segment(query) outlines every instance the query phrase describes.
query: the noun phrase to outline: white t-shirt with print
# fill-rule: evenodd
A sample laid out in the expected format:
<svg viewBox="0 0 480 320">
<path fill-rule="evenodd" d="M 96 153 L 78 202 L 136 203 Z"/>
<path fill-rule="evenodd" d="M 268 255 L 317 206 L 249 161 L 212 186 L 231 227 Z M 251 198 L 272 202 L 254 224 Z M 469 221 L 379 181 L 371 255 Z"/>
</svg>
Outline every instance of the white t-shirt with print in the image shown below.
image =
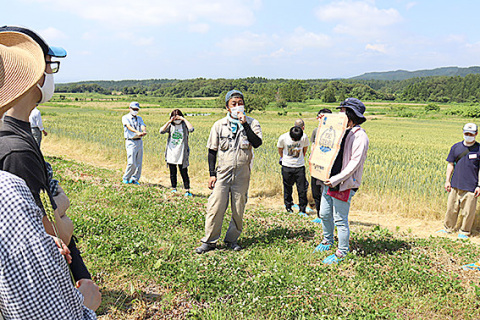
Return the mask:
<svg viewBox="0 0 480 320">
<path fill-rule="evenodd" d="M 304 148 L 309 146 L 309 140 L 305 132 L 302 137 L 299 141 L 293 141 L 290 136 L 289 132 L 288 132 L 281 135 L 278 140 L 277 147 L 279 148 L 283 148 L 283 152 L 282 163 L 283 166 L 296 168 L 304 166 L 305 162 L 303 150 Z"/>
<path fill-rule="evenodd" d="M 170 130 L 174 129 L 167 147 L 167 154 L 166 159 L 168 164 L 182 164 L 183 159 L 184 147 L 184 134 L 182 125 L 176 125 L 172 124 Z"/>
</svg>

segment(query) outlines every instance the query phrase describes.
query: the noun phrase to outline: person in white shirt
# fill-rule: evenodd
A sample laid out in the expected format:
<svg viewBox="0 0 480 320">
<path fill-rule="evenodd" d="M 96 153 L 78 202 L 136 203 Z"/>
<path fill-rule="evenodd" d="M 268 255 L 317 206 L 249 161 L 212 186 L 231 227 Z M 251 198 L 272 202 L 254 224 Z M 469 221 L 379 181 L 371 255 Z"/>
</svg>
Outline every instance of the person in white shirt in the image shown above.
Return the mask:
<svg viewBox="0 0 480 320">
<path fill-rule="evenodd" d="M 46 136 L 48 135 L 47 131 L 44 129 L 40 111 L 39 111 L 37 107 L 35 107 L 30 114 L 29 118 L 32 134 L 39 147 L 40 147 L 42 139 L 42 133 Z"/>
<path fill-rule="evenodd" d="M 134 184 L 138 185 L 141 174 L 143 157 L 143 143 L 142 138 L 147 134 L 145 125 L 142 118 L 137 115 L 140 107 L 138 102 L 131 102 L 129 108 L 130 112 L 122 117 L 122 122 L 124 129 L 124 136 L 126 145 L 127 157 L 127 165 L 122 182 L 126 184 Z"/>
<path fill-rule="evenodd" d="M 281 135 L 278 140 L 277 146 L 280 157 L 280 163 L 282 166 L 282 174 L 284 190 L 284 202 L 287 212 L 292 212 L 293 200 L 292 196 L 293 186 L 296 183 L 299 201 L 299 215 L 306 215 L 305 211 L 308 204 L 307 195 L 308 186 L 305 173 L 305 155 L 309 145 L 309 141 L 307 136 L 303 131 L 302 127 L 304 127 L 303 120 L 299 119 L 295 123 L 296 125 L 290 129 L 290 131 Z"/>
<path fill-rule="evenodd" d="M 184 185 L 186 191 L 185 196 L 192 196 L 190 189 L 190 180 L 188 175 L 189 157 L 189 152 L 190 150 L 188 142 L 189 133 L 194 132 L 194 127 L 189 121 L 185 119 L 183 114 L 180 109 L 176 109 L 171 112 L 169 119 L 160 130 L 161 135 L 168 132 L 167 146 L 165 152 L 165 159 L 169 167 L 172 192 L 177 192 L 177 166 L 178 166 Z"/>
</svg>

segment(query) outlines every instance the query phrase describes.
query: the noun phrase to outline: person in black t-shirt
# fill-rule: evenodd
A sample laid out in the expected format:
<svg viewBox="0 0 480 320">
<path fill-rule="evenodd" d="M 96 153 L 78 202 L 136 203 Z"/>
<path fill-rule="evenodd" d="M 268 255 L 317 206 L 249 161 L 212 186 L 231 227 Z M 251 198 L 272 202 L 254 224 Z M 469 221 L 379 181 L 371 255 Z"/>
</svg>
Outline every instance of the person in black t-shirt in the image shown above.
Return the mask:
<svg viewBox="0 0 480 320">
<path fill-rule="evenodd" d="M 476 125 L 472 123 L 467 123 L 463 128 L 464 140 L 453 145 L 446 160 L 448 162 L 446 174 L 445 190 L 449 193 L 444 224 L 445 229 L 438 232 L 450 233 L 454 231 L 460 210 L 462 210 L 463 221 L 458 236 L 459 238 L 466 239 L 469 237 L 475 217 L 477 199 L 480 195 L 479 173 L 480 157 L 480 144 L 474 140 L 478 133 L 478 129 Z"/>
<path fill-rule="evenodd" d="M 59 62 L 51 61 L 52 57 L 64 57 L 67 53 L 61 48 L 49 47 L 41 37 L 31 30 L 19 27 L 3 26 L 0 30 L 0 117 L 7 112 L 0 131 L 0 173 L 2 177 L 2 197 L 0 203 L 2 226 L 5 230 L 2 234 L 2 263 L 6 265 L 9 276 L 0 278 L 1 296 L 0 317 L 30 319 L 34 313 L 39 318 L 58 319 L 62 318 L 77 319 L 97 319 L 93 311 L 97 309 L 101 301 L 101 295 L 98 288 L 90 278 L 71 236 L 73 228 L 72 222 L 63 214 L 70 204 L 65 194 L 52 179 L 51 174 L 40 150 L 31 133 L 29 115 L 38 103 L 46 102 L 52 97 L 54 90 L 53 73 L 58 72 Z M 70 251 L 60 238 L 46 236 L 46 231 L 52 234 L 52 224 L 45 216 L 45 210 L 42 204 L 49 205 L 40 199 L 40 191 L 45 191 L 55 212 L 55 223 L 64 241 L 69 244 Z M 74 290 L 69 276 L 66 263 L 55 249 L 55 244 L 70 266 L 76 282 Z M 39 302 L 46 302 L 39 306 Z M 86 310 L 82 305 L 90 309 Z"/>
<path fill-rule="evenodd" d="M 37 205 L 44 211 L 40 197 L 40 193 L 43 189 L 48 194 L 55 213 L 55 223 L 61 240 L 69 247 L 72 257 L 72 262 L 69 266 L 76 281 L 83 279 L 92 279 L 84 263 L 76 246 L 73 236 L 73 222 L 64 214 L 69 206 L 69 199 L 60 187 L 51 190 L 50 185 L 51 179 L 48 175 L 47 165 L 38 145 L 32 135 L 29 120 L 30 113 L 38 104 L 46 102 L 54 95 L 54 83 L 53 74 L 59 71 L 60 61 L 52 61 L 52 57 L 62 58 L 66 56 L 66 51 L 62 48 L 49 46 L 41 37 L 31 30 L 19 27 L 5 26 L 0 28 L 0 33 L 5 42 L 1 45 L 11 45 L 8 39 L 19 33 L 27 36 L 35 41 L 43 52 L 43 57 L 36 63 L 43 66 L 41 71 L 31 77 L 38 77 L 38 82 L 30 87 L 20 82 L 26 79 L 21 79 L 16 83 L 4 83 L 5 87 L 9 86 L 14 87 L 25 86 L 24 90 L 18 98 L 8 102 L 3 102 L 0 97 L 1 111 L 9 109 L 6 113 L 0 132 L 0 169 L 16 175 L 25 181 L 33 196 Z M 43 223 L 48 234 L 54 235 L 53 226 L 44 214 Z"/>
</svg>

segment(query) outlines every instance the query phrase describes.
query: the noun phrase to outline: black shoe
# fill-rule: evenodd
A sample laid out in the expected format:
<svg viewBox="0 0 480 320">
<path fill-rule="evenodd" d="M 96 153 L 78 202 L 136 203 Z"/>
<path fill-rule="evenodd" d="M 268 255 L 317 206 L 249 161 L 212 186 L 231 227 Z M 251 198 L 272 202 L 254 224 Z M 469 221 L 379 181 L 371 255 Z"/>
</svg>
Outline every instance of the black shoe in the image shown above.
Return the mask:
<svg viewBox="0 0 480 320">
<path fill-rule="evenodd" d="M 292 208 L 286 208 L 287 213 L 293 213 L 293 212 Z"/>
<path fill-rule="evenodd" d="M 199 247 L 195 249 L 195 252 L 198 254 L 202 254 L 212 250 L 215 250 L 216 248 L 216 244 L 201 243 L 203 244 Z"/>
<path fill-rule="evenodd" d="M 227 243 L 227 248 L 228 248 L 235 251 L 239 251 L 243 249 L 237 242 L 229 243 L 227 241 L 226 245 Z"/>
</svg>

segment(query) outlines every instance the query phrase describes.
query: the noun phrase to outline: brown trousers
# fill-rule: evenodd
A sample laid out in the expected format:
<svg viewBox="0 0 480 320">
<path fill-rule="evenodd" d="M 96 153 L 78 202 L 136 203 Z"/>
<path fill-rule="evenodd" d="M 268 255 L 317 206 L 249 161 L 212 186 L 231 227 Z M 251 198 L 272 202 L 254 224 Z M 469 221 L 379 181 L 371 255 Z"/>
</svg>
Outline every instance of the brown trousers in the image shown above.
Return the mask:
<svg viewBox="0 0 480 320">
<path fill-rule="evenodd" d="M 458 215 L 460 211 L 463 218 L 462 224 L 460 230 L 460 232 L 466 235 L 470 235 L 473 223 L 474 223 L 477 199 L 474 197 L 474 193 L 472 192 L 452 188 L 450 193 L 448 197 L 447 208 L 444 225 L 445 229 L 449 232 L 453 232 L 457 223 Z"/>
<path fill-rule="evenodd" d="M 248 164 L 220 173 L 217 172 L 217 180 L 213 191 L 208 200 L 205 227 L 205 237 L 201 239 L 202 242 L 212 244 L 217 243 L 220 237 L 224 216 L 230 200 L 232 215 L 229 226 L 225 236 L 225 242 L 233 243 L 237 241 L 243 229 L 243 216 L 247 199 L 247 195 L 249 186 L 250 174 L 250 168 Z"/>
</svg>

